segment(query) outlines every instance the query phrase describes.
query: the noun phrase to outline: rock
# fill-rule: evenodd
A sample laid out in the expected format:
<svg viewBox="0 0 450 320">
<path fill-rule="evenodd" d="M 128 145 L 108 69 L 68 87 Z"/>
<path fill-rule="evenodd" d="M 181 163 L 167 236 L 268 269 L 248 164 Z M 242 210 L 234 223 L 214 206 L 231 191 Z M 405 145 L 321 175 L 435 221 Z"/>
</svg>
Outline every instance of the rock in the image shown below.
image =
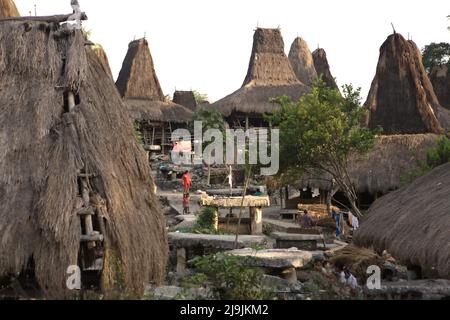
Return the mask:
<svg viewBox="0 0 450 320">
<path fill-rule="evenodd" d="M 153 300 L 195 300 L 200 298 L 204 299 L 208 299 L 212 298 L 212 293 L 210 289 L 204 288 L 196 288 L 186 289 L 181 287 L 175 286 L 165 286 L 154 288 L 153 289 L 150 285 L 146 290 L 145 296 L 150 298 Z"/>
</svg>

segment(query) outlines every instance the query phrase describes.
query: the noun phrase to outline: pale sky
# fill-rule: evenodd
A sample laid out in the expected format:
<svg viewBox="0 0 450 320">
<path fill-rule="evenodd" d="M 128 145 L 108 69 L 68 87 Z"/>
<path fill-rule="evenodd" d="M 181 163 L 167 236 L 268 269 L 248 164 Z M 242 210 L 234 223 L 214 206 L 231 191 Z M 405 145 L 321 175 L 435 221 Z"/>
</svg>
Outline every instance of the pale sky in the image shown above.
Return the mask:
<svg viewBox="0 0 450 320">
<path fill-rule="evenodd" d="M 92 41 L 100 43 L 106 50 L 114 76 L 118 75 L 130 41 L 142 37 L 146 34 L 154 60 L 157 74 L 165 94 L 173 94 L 174 90 L 196 90 L 209 95 L 211 101 L 215 101 L 235 91 L 241 86 L 246 74 L 252 46 L 253 33 L 256 26 L 271 28 L 281 27 L 287 53 L 297 34 L 307 41 L 312 52 L 319 45 L 326 50 L 333 74 L 340 85 L 350 83 L 357 87 L 362 87 L 364 101 L 375 73 L 380 46 L 392 31 L 391 22 L 393 22 L 397 31 L 407 37 L 409 33 L 420 48 L 431 42 L 450 42 L 450 33 L 447 29 L 450 23 L 445 16 L 450 15 L 450 0 L 379 0 L 375 1 L 339 0 L 304 1 L 300 0 L 132 0 L 122 1 L 100 0 L 79 0 L 82 11 L 86 12 L 89 18 L 84 24 L 87 29 L 92 31 Z M 38 15 L 62 14 L 71 13 L 70 0 L 15 0 L 21 15 L 34 14 L 35 3 Z"/>
</svg>

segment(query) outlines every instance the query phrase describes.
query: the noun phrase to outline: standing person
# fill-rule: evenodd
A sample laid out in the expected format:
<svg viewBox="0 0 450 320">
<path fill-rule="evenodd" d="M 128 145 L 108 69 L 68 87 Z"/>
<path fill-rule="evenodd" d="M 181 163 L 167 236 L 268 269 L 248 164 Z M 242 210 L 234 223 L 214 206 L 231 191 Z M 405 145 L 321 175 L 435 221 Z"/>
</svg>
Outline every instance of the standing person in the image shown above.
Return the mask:
<svg viewBox="0 0 450 320">
<path fill-rule="evenodd" d="M 190 176 L 189 171 L 185 171 L 182 177 L 182 179 L 184 190 L 184 194 L 188 194 L 190 193 L 190 189 L 192 181 Z"/>
<path fill-rule="evenodd" d="M 189 206 L 190 202 L 190 196 L 191 178 L 189 172 L 190 171 L 185 171 L 182 177 L 183 187 L 184 188 L 183 193 L 183 214 L 187 215 L 190 214 Z"/>
<path fill-rule="evenodd" d="M 314 222 L 310 216 L 308 210 L 304 210 L 304 214 L 301 221 L 301 226 L 304 228 L 309 229 L 314 227 Z"/>
</svg>

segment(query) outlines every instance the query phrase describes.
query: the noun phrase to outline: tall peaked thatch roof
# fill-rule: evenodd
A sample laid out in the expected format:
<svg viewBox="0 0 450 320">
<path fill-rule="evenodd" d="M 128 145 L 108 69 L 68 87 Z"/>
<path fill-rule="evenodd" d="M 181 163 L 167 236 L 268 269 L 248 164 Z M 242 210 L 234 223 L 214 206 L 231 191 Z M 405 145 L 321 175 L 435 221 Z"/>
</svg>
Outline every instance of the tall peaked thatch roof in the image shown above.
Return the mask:
<svg viewBox="0 0 450 320">
<path fill-rule="evenodd" d="M 173 102 L 177 104 L 181 105 L 191 110 L 191 111 L 195 111 L 197 108 L 197 104 L 195 96 L 193 91 L 182 91 L 176 90 L 173 96 Z"/>
<path fill-rule="evenodd" d="M 122 68 L 117 79 L 116 85 L 123 98 L 143 98 L 158 101 L 164 101 L 164 95 L 157 77 L 152 56 L 146 39 L 141 39 L 130 42 L 127 54 L 123 62 Z"/>
<path fill-rule="evenodd" d="M 450 204 L 449 200 L 450 188 L 450 163 L 436 169 L 425 176 L 418 179 L 407 187 L 383 197 L 373 204 L 355 235 L 355 244 L 366 247 L 373 247 L 379 251 L 386 250 L 396 258 L 407 264 L 421 267 L 427 271 L 433 271 L 441 277 L 450 278 Z"/>
<path fill-rule="evenodd" d="M 85 40 L 80 30 L 68 31 L 58 23 L 27 20 L 6 22 L 0 20 L 0 117 L 0 230 L 0 277 L 20 274 L 27 266 L 31 268 L 40 287 L 48 297 L 59 298 L 68 296 L 66 284 L 68 267 L 78 263 L 82 227 L 78 213 L 83 203 L 80 199 L 79 174 L 85 172 L 93 175 L 89 186 L 92 202 L 103 215 L 105 224 L 105 263 L 102 275 L 104 291 L 117 281 L 136 295 L 142 294 L 146 285 L 151 280 L 160 281 L 164 278 L 167 253 L 165 222 L 152 188 L 153 183 L 146 156 L 137 143 L 128 117 L 124 113 L 122 100 L 94 52 L 85 45 Z M 64 97 L 67 90 L 76 93 L 76 106 L 69 110 Z"/>
<path fill-rule="evenodd" d="M 289 59 L 295 73 L 297 77 L 303 84 L 310 85 L 318 78 L 317 73 L 314 64 L 314 60 L 311 52 L 309 49 L 308 45 L 304 39 L 297 37 L 292 44 L 289 55 Z"/>
<path fill-rule="evenodd" d="M 430 75 L 430 79 L 439 102 L 440 102 L 441 106 L 445 108 L 450 109 L 450 75 L 449 68 L 444 65 L 442 66 L 438 66 L 432 69 Z"/>
<path fill-rule="evenodd" d="M 99 59 L 104 70 L 111 79 L 113 79 L 113 77 L 109 62 L 107 55 L 105 51 L 102 46 L 98 45 L 96 45 L 92 48 L 95 53 Z"/>
<path fill-rule="evenodd" d="M 166 101 L 157 76 L 147 40 L 141 39 L 131 42 L 116 84 L 117 88 L 124 99 L 131 118 L 140 121 L 144 120 L 148 121 L 169 122 L 184 123 L 190 121 L 193 115 L 192 111 L 178 104 Z"/>
<path fill-rule="evenodd" d="M 21 16 L 13 0 L 0 0 L 0 18 L 17 17 Z"/>
<path fill-rule="evenodd" d="M 327 57 L 326 51 L 321 48 L 317 48 L 313 53 L 313 57 L 315 69 L 317 73 L 318 77 L 320 77 L 329 87 L 338 89 L 339 90 L 338 86 L 330 70 L 330 66 Z"/>
<path fill-rule="evenodd" d="M 309 88 L 300 82 L 297 78 L 287 56 L 284 51 L 284 43 L 280 29 L 267 29 L 259 28 L 255 30 L 253 46 L 248 71 L 242 87 L 238 90 L 230 95 L 210 105 L 210 107 L 215 108 L 221 112 L 224 116 L 229 116 L 234 112 L 238 112 L 248 114 L 259 114 L 270 113 L 278 106 L 270 101 L 269 99 L 284 95 L 289 96 L 296 100 L 309 91 Z"/>
<path fill-rule="evenodd" d="M 389 36 L 380 49 L 380 56 L 375 77 L 372 84 L 367 101 L 365 105 L 368 110 L 367 125 L 372 128 L 381 126 L 386 134 L 441 133 L 445 132 L 445 128 L 450 125 L 450 114 L 440 106 L 422 62 L 419 49 L 412 41 L 407 41 L 398 33 Z"/>
<path fill-rule="evenodd" d="M 256 86 L 298 84 L 298 80 L 286 56 L 284 49 L 284 43 L 280 29 L 269 29 L 257 28 L 254 34 L 253 47 L 249 65 L 247 75 L 242 86 Z"/>
<path fill-rule="evenodd" d="M 377 137 L 374 148 L 364 157 L 353 157 L 348 169 L 351 179 L 359 193 L 367 192 L 368 194 L 385 193 L 400 188 L 402 184 L 402 179 L 408 172 L 419 169 L 421 164 L 426 160 L 427 151 L 435 145 L 440 135 L 430 134 L 416 134 L 414 135 L 399 135 L 381 136 Z M 298 183 L 299 188 L 310 187 L 325 190 L 329 190 L 331 183 L 331 178 L 328 174 L 319 173 L 317 174 L 304 175 Z"/>
</svg>

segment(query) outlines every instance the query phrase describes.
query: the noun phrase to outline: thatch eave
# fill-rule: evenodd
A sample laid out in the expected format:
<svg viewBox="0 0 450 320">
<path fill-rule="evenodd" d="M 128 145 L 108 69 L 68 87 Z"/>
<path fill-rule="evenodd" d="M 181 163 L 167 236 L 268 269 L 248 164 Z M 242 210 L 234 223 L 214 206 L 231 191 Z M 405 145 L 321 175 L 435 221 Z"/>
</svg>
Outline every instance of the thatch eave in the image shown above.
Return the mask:
<svg viewBox="0 0 450 320">
<path fill-rule="evenodd" d="M 131 98 L 123 100 L 129 112 L 130 117 L 135 121 L 144 121 L 168 123 L 188 123 L 192 121 L 193 116 L 193 112 L 185 107 L 171 102 L 154 101 L 144 98 Z"/>
</svg>

